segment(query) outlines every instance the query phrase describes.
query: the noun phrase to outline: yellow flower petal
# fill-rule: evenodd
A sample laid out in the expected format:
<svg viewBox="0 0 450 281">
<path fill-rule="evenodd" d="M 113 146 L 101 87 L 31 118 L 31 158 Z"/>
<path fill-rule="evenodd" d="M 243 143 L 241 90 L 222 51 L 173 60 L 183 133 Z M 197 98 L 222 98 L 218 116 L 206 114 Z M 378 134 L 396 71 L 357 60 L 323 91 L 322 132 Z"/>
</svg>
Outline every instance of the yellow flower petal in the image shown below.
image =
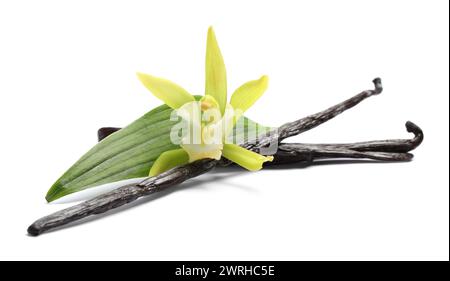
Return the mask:
<svg viewBox="0 0 450 281">
<path fill-rule="evenodd" d="M 221 113 L 223 114 L 227 101 L 227 86 L 226 71 L 222 55 L 220 50 L 212 27 L 208 28 L 207 41 L 206 57 L 205 70 L 206 77 L 205 84 L 205 95 L 209 95 L 215 98 L 219 105 Z"/>
<path fill-rule="evenodd" d="M 147 88 L 151 91 L 154 96 L 161 100 L 171 108 L 176 109 L 180 107 L 186 103 L 195 101 L 195 98 L 184 89 L 178 85 L 168 80 L 141 73 L 137 73 L 138 78 L 144 85 Z"/>
<path fill-rule="evenodd" d="M 233 94 L 231 98 L 230 103 L 236 111 L 240 111 L 241 114 L 253 105 L 262 95 L 268 87 L 268 76 L 263 76 L 257 80 L 253 80 L 246 83 L 239 87 Z"/>
<path fill-rule="evenodd" d="M 150 169 L 149 176 L 155 176 L 160 174 L 168 170 L 181 165 L 189 163 L 189 157 L 185 150 L 181 149 L 175 149 L 177 150 L 172 150 L 164 152 L 159 156 Z"/>
<path fill-rule="evenodd" d="M 273 160 L 273 156 L 264 156 L 246 149 L 242 147 L 235 144 L 224 144 L 223 150 L 222 152 L 224 157 L 241 166 L 248 170 L 252 171 L 256 171 L 261 169 L 264 162 L 271 161 Z"/>
</svg>

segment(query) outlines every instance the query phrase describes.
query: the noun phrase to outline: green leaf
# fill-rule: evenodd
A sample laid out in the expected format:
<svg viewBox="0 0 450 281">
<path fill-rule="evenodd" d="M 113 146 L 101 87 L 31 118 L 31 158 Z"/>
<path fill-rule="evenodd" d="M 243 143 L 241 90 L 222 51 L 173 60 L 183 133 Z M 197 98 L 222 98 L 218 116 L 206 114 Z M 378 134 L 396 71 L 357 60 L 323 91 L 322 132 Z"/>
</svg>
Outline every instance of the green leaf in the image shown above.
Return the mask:
<svg viewBox="0 0 450 281">
<path fill-rule="evenodd" d="M 45 199 L 50 202 L 69 194 L 99 185 L 133 178 L 146 177 L 154 162 L 163 152 L 180 148 L 179 146 L 172 143 L 170 139 L 170 128 L 178 122 L 171 121 L 170 116 L 172 109 L 165 104 L 152 110 L 126 127 L 110 135 L 97 144 L 84 155 L 57 180 L 49 190 Z M 269 129 L 248 119 L 243 116 L 244 126 L 234 129 L 232 138 L 237 139 L 241 142 L 246 141 L 257 133 L 264 132 Z"/>
</svg>

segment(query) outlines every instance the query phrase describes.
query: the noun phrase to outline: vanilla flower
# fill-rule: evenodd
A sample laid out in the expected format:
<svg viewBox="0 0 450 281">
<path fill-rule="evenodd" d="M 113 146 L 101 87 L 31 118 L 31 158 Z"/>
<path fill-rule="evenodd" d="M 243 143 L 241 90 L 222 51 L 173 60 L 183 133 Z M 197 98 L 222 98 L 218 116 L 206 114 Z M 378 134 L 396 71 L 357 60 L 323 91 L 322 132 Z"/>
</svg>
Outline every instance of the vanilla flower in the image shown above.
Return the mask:
<svg viewBox="0 0 450 281">
<path fill-rule="evenodd" d="M 176 111 L 177 115 L 188 125 L 188 133 L 181 138 L 180 148 L 162 153 L 152 166 L 149 175 L 154 176 L 174 167 L 205 158 L 218 159 L 224 157 L 249 170 L 254 171 L 261 169 L 264 162 L 273 160 L 272 156 L 264 156 L 241 147 L 235 144 L 226 142 L 227 137 L 242 114 L 260 98 L 268 86 L 268 77 L 263 75 L 260 79 L 247 82 L 238 88 L 233 94 L 229 103 L 227 103 L 227 83 L 225 65 L 212 27 L 210 27 L 207 36 L 207 42 L 205 72 L 206 76 L 205 83 L 205 94 L 198 102 L 193 96 L 180 86 L 168 80 L 141 73 L 137 74 L 141 82 L 159 99 Z"/>
</svg>

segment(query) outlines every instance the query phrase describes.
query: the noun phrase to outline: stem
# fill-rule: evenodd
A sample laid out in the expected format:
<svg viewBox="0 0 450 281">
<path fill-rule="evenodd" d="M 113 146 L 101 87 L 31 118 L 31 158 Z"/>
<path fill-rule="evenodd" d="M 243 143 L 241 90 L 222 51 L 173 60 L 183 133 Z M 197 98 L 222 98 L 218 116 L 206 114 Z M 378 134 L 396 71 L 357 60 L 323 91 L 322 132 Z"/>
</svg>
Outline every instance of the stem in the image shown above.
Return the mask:
<svg viewBox="0 0 450 281">
<path fill-rule="evenodd" d="M 68 224 L 94 214 L 99 214 L 121 206 L 142 197 L 181 183 L 189 179 L 209 171 L 215 167 L 219 161 L 208 159 L 203 159 L 189 164 L 172 169 L 155 177 L 150 177 L 135 185 L 127 185 L 89 200 L 77 205 L 67 208 L 35 221 L 28 229 L 29 234 L 35 236 L 40 234 L 45 231 Z M 381 80 L 378 78 L 373 80 L 375 86 L 374 90 L 365 91 L 341 103 L 326 110 L 284 125 L 279 128 L 277 134 L 273 134 L 259 138 L 257 142 L 243 144 L 242 146 L 257 152 L 261 148 L 275 141 L 281 142 L 285 138 L 295 135 L 313 128 L 329 120 L 357 104 L 368 97 L 382 92 Z"/>
</svg>

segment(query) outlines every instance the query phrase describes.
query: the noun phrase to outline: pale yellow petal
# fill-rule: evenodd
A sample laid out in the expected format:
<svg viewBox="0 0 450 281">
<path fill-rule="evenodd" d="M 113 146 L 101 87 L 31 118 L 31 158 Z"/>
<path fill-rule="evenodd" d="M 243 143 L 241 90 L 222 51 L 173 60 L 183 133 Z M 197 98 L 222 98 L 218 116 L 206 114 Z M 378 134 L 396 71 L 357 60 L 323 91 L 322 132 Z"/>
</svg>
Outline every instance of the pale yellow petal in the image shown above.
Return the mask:
<svg viewBox="0 0 450 281">
<path fill-rule="evenodd" d="M 186 151 L 182 149 L 175 149 L 177 150 L 172 150 L 164 152 L 159 156 L 150 169 L 149 176 L 156 176 L 168 170 L 181 165 L 189 163 L 189 157 Z"/>
<path fill-rule="evenodd" d="M 195 101 L 195 98 L 184 89 L 178 85 L 168 80 L 141 73 L 137 73 L 139 80 L 143 83 L 145 87 L 151 91 L 154 96 L 161 100 L 171 108 L 176 109 L 180 107 L 186 103 Z"/>
<path fill-rule="evenodd" d="M 273 156 L 264 156 L 254 152 L 246 149 L 238 145 L 234 144 L 224 144 L 223 150 L 222 152 L 224 157 L 241 166 L 248 170 L 252 171 L 256 171 L 261 169 L 264 162 L 271 161 L 273 160 Z"/>
<path fill-rule="evenodd" d="M 262 95 L 268 87 L 268 76 L 263 76 L 257 80 L 253 80 L 246 83 L 239 87 L 233 94 L 231 98 L 230 103 L 235 110 L 240 110 L 242 114 L 253 105 Z"/>
<path fill-rule="evenodd" d="M 212 27 L 208 28 L 207 41 L 206 59 L 205 68 L 205 72 L 206 76 L 205 83 L 205 95 L 209 95 L 215 98 L 219 105 L 222 115 L 225 110 L 225 108 L 227 101 L 227 84 L 226 71 L 223 58 L 216 39 L 215 34 Z"/>
</svg>

